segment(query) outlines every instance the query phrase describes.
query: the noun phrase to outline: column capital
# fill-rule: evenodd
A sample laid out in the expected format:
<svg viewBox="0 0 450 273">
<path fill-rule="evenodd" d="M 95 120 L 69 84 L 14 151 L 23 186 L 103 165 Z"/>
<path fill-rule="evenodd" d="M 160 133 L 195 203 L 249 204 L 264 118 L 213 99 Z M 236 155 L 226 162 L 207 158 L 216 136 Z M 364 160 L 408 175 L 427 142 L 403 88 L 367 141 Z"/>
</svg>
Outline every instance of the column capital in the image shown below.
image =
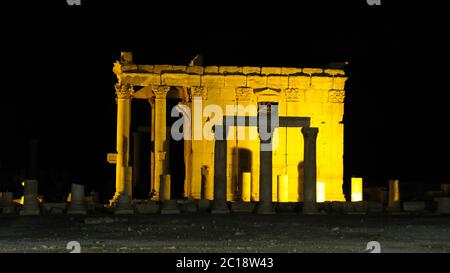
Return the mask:
<svg viewBox="0 0 450 273">
<path fill-rule="evenodd" d="M 165 99 L 167 94 L 170 90 L 170 86 L 164 85 L 153 85 L 152 88 L 153 93 L 154 93 L 156 98 L 159 99 Z"/>
<path fill-rule="evenodd" d="M 202 97 L 203 100 L 207 100 L 208 98 L 207 88 L 203 86 L 191 86 L 188 90 L 188 94 L 190 99 L 192 100 L 195 97 Z"/>
<path fill-rule="evenodd" d="M 310 127 L 303 127 L 301 130 L 302 133 L 305 139 L 316 139 L 318 134 L 318 128 Z"/>
<path fill-rule="evenodd" d="M 118 99 L 131 99 L 134 95 L 135 92 L 134 91 L 132 86 L 128 84 L 123 85 L 121 84 L 116 84 L 115 87 L 116 91 L 116 95 Z"/>
</svg>

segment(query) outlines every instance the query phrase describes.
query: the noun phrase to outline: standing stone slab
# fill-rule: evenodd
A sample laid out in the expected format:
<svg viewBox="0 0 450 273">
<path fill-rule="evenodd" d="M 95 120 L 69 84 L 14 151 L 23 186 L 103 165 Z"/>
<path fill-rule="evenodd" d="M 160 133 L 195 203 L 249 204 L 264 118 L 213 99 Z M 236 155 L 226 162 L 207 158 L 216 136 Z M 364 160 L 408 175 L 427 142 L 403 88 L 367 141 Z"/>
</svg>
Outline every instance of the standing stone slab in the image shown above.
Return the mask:
<svg viewBox="0 0 450 273">
<path fill-rule="evenodd" d="M 20 210 L 20 215 L 26 216 L 31 215 L 38 215 L 40 214 L 40 210 L 37 198 L 38 196 L 38 182 L 39 181 L 30 179 L 29 181 L 28 179 L 24 181 L 24 202 L 21 212 Z"/>
<path fill-rule="evenodd" d="M 87 209 L 85 201 L 85 190 L 84 185 L 74 184 L 72 184 L 71 189 L 71 201 L 68 208 L 67 213 L 67 214 L 74 215 L 86 215 L 87 213 Z"/>
<path fill-rule="evenodd" d="M 2 192 L 4 193 L 0 193 L 1 194 L 0 203 L 0 209 L 3 214 L 12 214 L 16 212 L 16 207 L 14 203 L 13 202 L 13 193 L 11 192 Z"/>
</svg>

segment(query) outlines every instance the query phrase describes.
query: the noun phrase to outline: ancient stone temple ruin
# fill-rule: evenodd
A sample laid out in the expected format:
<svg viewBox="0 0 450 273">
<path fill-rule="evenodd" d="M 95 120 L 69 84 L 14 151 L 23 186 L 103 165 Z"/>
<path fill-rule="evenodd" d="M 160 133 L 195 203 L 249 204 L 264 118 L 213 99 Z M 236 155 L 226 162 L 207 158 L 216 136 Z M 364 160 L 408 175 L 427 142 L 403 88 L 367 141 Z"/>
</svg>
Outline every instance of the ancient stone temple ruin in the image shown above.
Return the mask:
<svg viewBox="0 0 450 273">
<path fill-rule="evenodd" d="M 342 69 L 319 68 L 215 66 L 143 65 L 134 63 L 131 52 L 123 52 L 120 61 L 115 62 L 113 70 L 119 80 L 116 86 L 117 104 L 117 153 L 109 155 L 110 161 L 116 163 L 116 198 L 121 194 L 132 196 L 132 185 L 142 168 L 150 168 L 149 183 L 153 200 L 159 200 L 160 189 L 165 177 L 172 176 L 169 188 L 182 188 L 182 198 L 211 200 L 218 210 L 228 201 L 256 202 L 270 207 L 272 202 L 301 202 L 332 201 L 345 201 L 343 194 L 343 119 L 346 75 Z M 148 141 L 151 145 L 149 165 L 143 166 L 129 155 L 140 152 L 132 149 L 133 133 L 129 131 L 132 120 L 132 103 L 135 99 L 148 101 L 150 119 Z M 177 149 L 170 149 L 173 107 L 190 110 L 190 114 L 179 114 L 184 117 L 189 116 L 190 131 Z M 279 119 L 269 140 L 260 138 L 258 128 L 258 118 L 263 108 L 269 115 L 276 105 Z M 208 110 L 213 104 L 223 110 L 222 115 Z M 271 151 L 261 150 L 262 144 L 271 144 Z M 183 179 L 173 179 L 176 173 L 183 173 Z M 220 134 L 225 135 L 226 141 L 220 140 Z M 174 163 L 178 166 L 174 171 Z"/>
</svg>

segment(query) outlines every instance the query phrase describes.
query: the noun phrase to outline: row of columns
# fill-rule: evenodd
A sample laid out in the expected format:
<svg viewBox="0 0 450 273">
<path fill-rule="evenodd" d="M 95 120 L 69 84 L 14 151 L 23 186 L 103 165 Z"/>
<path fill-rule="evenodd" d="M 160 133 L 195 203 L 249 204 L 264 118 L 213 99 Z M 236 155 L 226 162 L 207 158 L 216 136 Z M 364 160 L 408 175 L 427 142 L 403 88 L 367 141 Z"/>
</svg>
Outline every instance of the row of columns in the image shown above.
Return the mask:
<svg viewBox="0 0 450 273">
<path fill-rule="evenodd" d="M 318 128 L 303 127 L 301 131 L 304 139 L 304 160 L 303 183 L 303 214 L 317 214 L 316 189 L 316 141 L 318 133 Z M 212 213 L 220 214 L 229 213 L 227 203 L 226 182 L 227 150 L 226 129 L 221 126 L 215 126 L 215 138 L 216 136 L 214 151 L 214 198 L 212 208 Z M 266 151 L 260 148 L 260 200 L 257 209 L 257 213 L 262 214 L 272 214 L 274 211 L 272 200 L 272 151 Z M 263 145 L 271 142 L 271 139 L 259 142 Z"/>
<path fill-rule="evenodd" d="M 116 191 L 113 200 L 115 202 L 119 200 L 120 195 L 132 196 L 132 168 L 130 165 L 130 137 L 131 115 L 131 101 L 134 95 L 134 91 L 131 86 L 123 85 L 116 85 L 117 105 L 117 144 L 116 149 L 117 153 L 116 164 Z M 151 136 L 151 140 L 153 145 L 151 158 L 152 176 L 152 182 L 153 200 L 159 200 L 160 176 L 167 174 L 167 165 L 166 154 L 168 143 L 166 125 L 166 96 L 170 89 L 170 86 L 154 86 L 152 90 L 155 96 L 149 99 L 151 106 L 152 125 Z"/>
</svg>

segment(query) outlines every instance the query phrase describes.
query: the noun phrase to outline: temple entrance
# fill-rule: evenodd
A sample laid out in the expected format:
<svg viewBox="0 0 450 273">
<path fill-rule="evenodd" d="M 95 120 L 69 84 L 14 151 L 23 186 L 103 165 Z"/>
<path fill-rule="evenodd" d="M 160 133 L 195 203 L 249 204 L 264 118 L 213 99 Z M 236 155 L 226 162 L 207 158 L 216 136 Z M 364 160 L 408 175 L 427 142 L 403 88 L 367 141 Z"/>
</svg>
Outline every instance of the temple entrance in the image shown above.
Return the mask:
<svg viewBox="0 0 450 273">
<path fill-rule="evenodd" d="M 172 126 L 181 117 L 171 117 L 171 110 L 183 99 L 179 98 L 167 98 L 167 113 L 166 111 L 167 138 L 169 142 L 168 145 L 168 172 L 171 176 L 171 199 L 183 199 L 184 195 L 185 170 L 184 153 L 184 140 L 177 141 L 172 138 L 170 134 Z"/>
</svg>

